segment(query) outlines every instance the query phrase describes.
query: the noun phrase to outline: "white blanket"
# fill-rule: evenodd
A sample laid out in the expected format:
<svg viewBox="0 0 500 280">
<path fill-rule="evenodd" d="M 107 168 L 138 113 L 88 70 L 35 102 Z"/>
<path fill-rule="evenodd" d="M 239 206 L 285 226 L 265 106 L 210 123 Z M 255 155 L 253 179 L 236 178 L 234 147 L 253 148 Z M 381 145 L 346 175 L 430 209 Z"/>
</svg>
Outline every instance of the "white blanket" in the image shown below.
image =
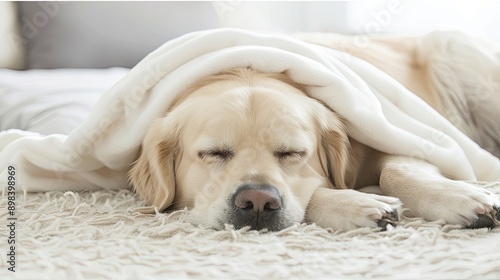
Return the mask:
<svg viewBox="0 0 500 280">
<path fill-rule="evenodd" d="M 500 179 L 500 160 L 482 149 L 459 131 L 430 107 L 389 76 L 365 62 L 344 53 L 284 37 L 233 29 L 219 29 L 188 34 L 168 42 L 150 54 L 101 97 L 86 120 L 68 135 L 54 134 L 44 136 L 24 131 L 12 130 L 0 132 L 0 186 L 7 186 L 7 167 L 12 164 L 18 169 L 17 185 L 23 185 L 28 191 L 116 189 L 129 187 L 126 175 L 132 162 L 136 159 L 141 142 L 152 120 L 164 115 L 174 98 L 193 82 L 202 77 L 235 67 L 247 67 L 266 72 L 285 72 L 292 79 L 307 86 L 307 94 L 322 101 L 345 118 L 350 135 L 357 140 L 384 152 L 419 157 L 436 165 L 452 178 L 464 180 L 484 180 L 491 181 Z"/>
</svg>

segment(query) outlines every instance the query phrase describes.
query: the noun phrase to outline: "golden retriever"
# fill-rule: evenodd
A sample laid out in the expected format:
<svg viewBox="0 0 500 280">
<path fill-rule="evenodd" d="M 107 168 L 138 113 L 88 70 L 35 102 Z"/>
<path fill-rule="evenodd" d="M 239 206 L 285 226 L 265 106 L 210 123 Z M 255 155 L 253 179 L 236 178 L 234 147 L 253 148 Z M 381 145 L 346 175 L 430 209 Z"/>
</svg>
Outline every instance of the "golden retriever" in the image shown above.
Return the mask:
<svg viewBox="0 0 500 280">
<path fill-rule="evenodd" d="M 206 77 L 193 85 L 178 98 L 165 116 L 153 122 L 142 144 L 141 153 L 129 172 L 131 184 L 146 203 L 160 210 L 190 207 L 189 222 L 220 229 L 231 223 L 236 228 L 249 226 L 253 229 L 281 230 L 297 222 L 312 222 L 324 227 L 347 230 L 363 227 L 379 227 L 384 229 L 398 220 L 397 210 L 402 204 L 414 214 L 430 221 L 439 220 L 472 228 L 496 226 L 500 218 L 500 200 L 495 194 L 467 183 L 448 178 L 431 164 L 415 158 L 385 154 L 360 143 L 349 137 L 341 117 L 321 103 L 305 94 L 301 85 L 293 82 L 283 73 L 261 73 L 251 69 L 234 69 Z M 451 93 L 441 90 L 443 84 L 435 80 L 437 67 L 445 65 L 451 67 L 453 77 L 466 80 L 475 77 L 461 77 L 462 72 L 453 70 L 453 53 L 438 53 L 438 45 L 445 42 L 439 35 L 433 34 L 423 37 L 407 38 L 397 37 L 372 39 L 368 45 L 358 46 L 351 37 L 328 34 L 303 34 L 296 37 L 310 42 L 348 52 L 373 64 L 395 78 L 446 117 L 471 138 L 498 157 L 500 146 L 500 118 L 497 111 L 500 106 L 500 90 L 475 108 L 459 106 L 450 100 Z M 369 185 L 379 185 L 383 195 L 365 193 L 357 190 Z M 495 80 L 500 77 L 500 69 L 495 69 Z M 485 116 L 496 121 L 484 120 Z M 474 94 L 463 90 L 462 94 Z M 448 56 L 446 60 L 437 59 Z"/>
</svg>

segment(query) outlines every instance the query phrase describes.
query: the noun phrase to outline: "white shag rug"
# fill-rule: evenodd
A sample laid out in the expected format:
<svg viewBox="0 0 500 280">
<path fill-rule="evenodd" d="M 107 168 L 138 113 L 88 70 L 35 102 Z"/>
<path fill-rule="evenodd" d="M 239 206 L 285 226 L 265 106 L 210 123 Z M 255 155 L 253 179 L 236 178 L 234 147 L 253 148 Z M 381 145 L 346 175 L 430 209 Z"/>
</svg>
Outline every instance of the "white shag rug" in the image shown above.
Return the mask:
<svg viewBox="0 0 500 280">
<path fill-rule="evenodd" d="M 418 218 L 410 218 L 405 210 L 400 225 L 390 231 L 380 232 L 366 228 L 347 232 L 332 231 L 308 224 L 299 224 L 279 232 L 258 232 L 245 229 L 235 231 L 229 226 L 221 232 L 188 224 L 183 222 L 186 211 L 178 211 L 168 214 L 146 215 L 131 211 L 141 203 L 131 191 L 121 191 L 71 192 L 57 192 L 17 194 L 16 261 L 16 272 L 8 271 L 7 256 L 7 230 L 2 226 L 0 242 L 0 279 L 225 279 L 456 279 L 500 279 L 500 228 L 474 230 L 460 229 L 455 226 L 443 226 L 438 222 L 430 223 Z M 1 198 L 0 220 L 7 225 L 6 193 Z M 500 182 L 483 185 L 500 195 Z"/>
</svg>

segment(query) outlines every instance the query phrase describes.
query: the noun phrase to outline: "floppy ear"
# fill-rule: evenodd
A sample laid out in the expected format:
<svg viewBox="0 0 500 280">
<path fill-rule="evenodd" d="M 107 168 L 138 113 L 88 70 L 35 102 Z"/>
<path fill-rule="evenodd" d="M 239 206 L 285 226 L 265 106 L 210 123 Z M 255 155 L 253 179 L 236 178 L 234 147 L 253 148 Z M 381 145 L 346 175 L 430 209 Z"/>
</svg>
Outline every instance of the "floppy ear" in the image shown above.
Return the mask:
<svg viewBox="0 0 500 280">
<path fill-rule="evenodd" d="M 341 189 L 352 188 L 355 182 L 356 176 L 352 167 L 353 162 L 356 158 L 352 155 L 351 144 L 345 126 L 340 116 L 325 107 L 320 112 L 319 120 L 321 131 L 321 145 L 324 150 L 326 159 L 322 160 L 323 168 L 326 172 L 330 181 L 336 188 Z"/>
<path fill-rule="evenodd" d="M 129 174 L 129 178 L 135 190 L 145 202 L 149 206 L 154 206 L 158 208 L 158 211 L 162 211 L 171 205 L 174 199 L 175 191 L 175 156 L 178 146 L 178 130 L 175 125 L 165 119 L 168 118 L 163 118 L 155 120 L 149 129 L 143 142 L 138 160 L 134 162 Z"/>
</svg>

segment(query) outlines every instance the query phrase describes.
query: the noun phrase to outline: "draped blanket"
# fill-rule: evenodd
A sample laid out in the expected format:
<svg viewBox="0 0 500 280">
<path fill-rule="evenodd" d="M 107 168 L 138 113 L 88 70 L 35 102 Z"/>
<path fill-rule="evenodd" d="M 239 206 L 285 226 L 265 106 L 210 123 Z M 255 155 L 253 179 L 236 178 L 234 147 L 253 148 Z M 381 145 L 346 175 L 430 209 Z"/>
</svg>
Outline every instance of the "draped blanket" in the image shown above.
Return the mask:
<svg viewBox="0 0 500 280">
<path fill-rule="evenodd" d="M 283 72 L 296 82 L 304 84 L 308 95 L 322 101 L 343 117 L 351 137 L 374 148 L 388 153 L 404 155 L 425 159 L 437 166 L 446 174 L 454 179 L 494 181 L 500 179 L 500 160 L 481 148 L 452 125 L 429 106 L 392 78 L 373 66 L 348 54 L 283 36 L 232 29 L 218 29 L 191 33 L 168 42 L 147 56 L 98 100 L 87 119 L 67 135 L 58 134 L 42 135 L 28 131 L 10 130 L 0 132 L 0 186 L 7 186 L 7 168 L 12 165 L 17 169 L 17 183 L 29 191 L 117 189 L 129 187 L 126 175 L 132 162 L 137 158 L 139 149 L 150 123 L 156 118 L 164 116 L 173 100 L 191 84 L 202 77 L 233 68 L 247 67 L 264 72 Z"/>
</svg>

